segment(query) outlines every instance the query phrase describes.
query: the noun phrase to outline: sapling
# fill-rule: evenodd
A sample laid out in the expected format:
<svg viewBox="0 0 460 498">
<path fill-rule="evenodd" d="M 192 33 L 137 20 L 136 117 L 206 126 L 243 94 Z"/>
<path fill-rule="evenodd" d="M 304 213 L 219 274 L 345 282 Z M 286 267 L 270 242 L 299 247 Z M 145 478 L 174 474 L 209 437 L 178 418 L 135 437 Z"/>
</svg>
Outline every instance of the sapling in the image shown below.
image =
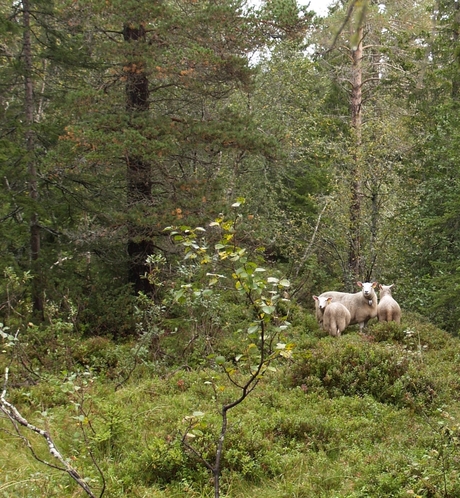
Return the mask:
<svg viewBox="0 0 460 498">
<path fill-rule="evenodd" d="M 200 460 L 211 472 L 213 476 L 215 498 L 220 497 L 220 478 L 225 439 L 228 428 L 228 412 L 246 399 L 256 387 L 267 371 L 274 370 L 273 361 L 281 356 L 290 357 L 294 345 L 281 342 L 281 334 L 290 325 L 286 316 L 280 316 L 279 303 L 290 301 L 286 295 L 290 285 L 289 280 L 269 275 L 266 269 L 251 260 L 247 249 L 240 246 L 237 240 L 239 226 L 242 222 L 242 215 L 236 211 L 245 200 L 240 198 L 232 207 L 236 210 L 232 220 L 221 216 L 210 223 L 208 228 L 172 227 L 167 228 L 174 242 L 184 247 L 184 260 L 197 265 L 205 271 L 206 281 L 189 282 L 172 291 L 175 300 L 180 303 L 192 298 L 201 298 L 219 293 L 219 284 L 225 282 L 226 292 L 230 290 L 237 295 L 241 302 L 250 309 L 253 317 L 244 330 L 238 330 L 241 339 L 240 343 L 246 346 L 231 359 L 217 353 L 209 357 L 223 372 L 237 392 L 233 400 L 220 403 L 221 428 L 216 440 L 216 451 L 212 462 L 205 458 L 193 444 L 194 434 L 205 413 L 197 412 L 186 419 L 188 425 L 182 439 L 183 446 Z M 219 235 L 217 242 L 211 244 L 207 232 Z M 214 394 L 217 399 L 219 394 L 213 382 L 207 382 L 214 387 Z"/>
</svg>

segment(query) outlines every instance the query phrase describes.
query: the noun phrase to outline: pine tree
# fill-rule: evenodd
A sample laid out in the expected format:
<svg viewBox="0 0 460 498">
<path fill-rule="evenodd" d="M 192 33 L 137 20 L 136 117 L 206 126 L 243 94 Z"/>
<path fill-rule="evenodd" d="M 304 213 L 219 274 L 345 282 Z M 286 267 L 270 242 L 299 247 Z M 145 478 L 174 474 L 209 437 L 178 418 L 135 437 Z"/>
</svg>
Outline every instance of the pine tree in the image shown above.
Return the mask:
<svg viewBox="0 0 460 498">
<path fill-rule="evenodd" d="M 38 316 L 43 316 L 46 257 L 43 260 L 43 243 L 46 235 L 54 232 L 52 225 L 53 214 L 46 195 L 41 195 L 47 184 L 44 160 L 57 139 L 60 119 L 53 111 L 58 107 L 66 79 L 63 68 L 76 67 L 74 40 L 70 37 L 69 26 L 66 21 L 67 5 L 63 2 L 52 3 L 40 0 L 25 0 L 8 5 L 2 4 L 0 37 L 2 65 L 0 70 L 1 104 L 0 127 L 4 154 L 1 174 L 6 188 L 3 193 L 0 231 L 2 242 L 2 266 L 15 266 L 32 274 L 32 305 Z M 82 65 L 84 58 L 79 52 L 78 65 Z"/>
<path fill-rule="evenodd" d="M 94 78 L 94 85 L 75 99 L 81 114 L 68 128 L 66 140 L 78 146 L 77 154 L 87 161 L 96 161 L 117 176 L 126 167 L 126 206 L 115 215 L 116 204 L 105 206 L 126 228 L 128 278 L 135 291 L 156 293 L 144 277 L 148 269 L 145 259 L 150 252 L 168 250 L 168 242 L 161 229 L 172 222 L 188 217 L 191 224 L 202 222 L 204 213 L 215 213 L 222 209 L 227 173 L 241 152 L 270 154 L 273 147 L 247 116 L 232 104 L 233 95 L 246 93 L 251 87 L 254 69 L 249 66 L 248 54 L 260 45 L 260 35 L 255 21 L 238 3 L 221 0 L 217 2 L 182 2 L 178 4 L 143 2 L 109 2 L 91 3 L 93 17 L 86 22 L 95 24 L 87 29 L 95 33 L 93 53 L 95 61 L 105 62 L 107 70 Z M 88 113 L 81 113 L 81 106 L 89 104 Z"/>
</svg>

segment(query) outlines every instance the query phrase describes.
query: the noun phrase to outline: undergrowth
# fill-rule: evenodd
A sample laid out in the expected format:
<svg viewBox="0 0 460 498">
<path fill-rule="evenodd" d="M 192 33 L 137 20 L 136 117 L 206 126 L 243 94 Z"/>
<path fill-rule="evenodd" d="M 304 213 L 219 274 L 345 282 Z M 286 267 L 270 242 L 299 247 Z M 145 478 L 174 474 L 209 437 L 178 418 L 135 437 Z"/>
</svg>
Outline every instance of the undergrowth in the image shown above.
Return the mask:
<svg viewBox="0 0 460 498">
<path fill-rule="evenodd" d="M 296 497 L 451 497 L 460 495 L 460 410 L 459 397 L 460 341 L 411 315 L 402 325 L 376 323 L 369 325 L 365 337 L 352 330 L 338 338 L 325 337 L 310 320 L 307 331 L 302 321 L 295 323 L 288 338 L 297 344 L 289 361 L 278 361 L 247 399 L 231 413 L 222 464 L 221 495 L 232 498 L 262 496 L 269 498 Z M 30 422 L 49 431 L 59 449 L 85 477 L 97 495 L 103 485 L 94 463 L 98 464 L 106 482 L 105 497 L 213 497 L 211 474 L 203 461 L 214 458 L 222 402 L 233 398 L 235 388 L 211 355 L 195 360 L 204 343 L 197 342 L 185 354 L 182 341 L 191 333 L 178 327 L 173 336 L 166 334 L 154 342 L 155 355 L 144 338 L 118 345 L 107 338 L 81 338 L 64 331 L 46 331 L 49 353 L 43 363 L 36 360 L 45 343 L 38 330 L 31 329 L 20 350 L 4 347 L 0 362 L 12 370 L 7 397 Z M 37 461 L 4 415 L 0 420 L 3 441 L 0 447 L 0 497 L 83 497 L 83 492 L 66 475 Z M 24 433 L 39 458 L 50 462 L 49 450 L 39 436 Z M 223 342 L 227 356 L 236 348 L 230 335 Z M 183 445 L 184 437 L 192 439 L 196 454 Z M 164 343 L 167 355 L 160 355 Z"/>
</svg>

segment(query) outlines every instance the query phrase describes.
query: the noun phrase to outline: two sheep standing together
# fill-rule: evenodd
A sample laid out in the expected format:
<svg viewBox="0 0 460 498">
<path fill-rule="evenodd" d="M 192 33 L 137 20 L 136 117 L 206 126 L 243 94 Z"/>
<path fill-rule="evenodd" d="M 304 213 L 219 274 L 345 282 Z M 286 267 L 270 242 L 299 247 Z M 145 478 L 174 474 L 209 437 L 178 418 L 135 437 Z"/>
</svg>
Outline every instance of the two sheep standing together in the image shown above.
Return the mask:
<svg viewBox="0 0 460 498">
<path fill-rule="evenodd" d="M 378 282 L 357 282 L 357 285 L 363 289 L 355 294 L 331 291 L 325 292 L 318 296 L 313 296 L 316 303 L 316 317 L 318 321 L 329 334 L 333 336 L 340 336 L 347 326 L 359 323 L 361 333 L 368 321 L 372 318 L 378 317 L 378 321 L 394 321 L 400 324 L 401 314 L 401 310 L 399 305 L 392 296 L 391 290 L 393 284 L 389 286 L 379 285 L 380 295 L 380 302 L 378 302 L 375 290 Z"/>
</svg>

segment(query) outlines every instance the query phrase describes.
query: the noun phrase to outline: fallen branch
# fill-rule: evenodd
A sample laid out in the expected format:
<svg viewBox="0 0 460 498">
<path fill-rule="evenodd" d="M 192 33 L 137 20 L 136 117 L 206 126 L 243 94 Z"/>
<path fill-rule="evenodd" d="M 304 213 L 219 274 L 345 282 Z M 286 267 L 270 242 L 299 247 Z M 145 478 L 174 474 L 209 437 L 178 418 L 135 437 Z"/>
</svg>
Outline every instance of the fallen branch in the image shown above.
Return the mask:
<svg viewBox="0 0 460 498">
<path fill-rule="evenodd" d="M 0 399 L 0 409 L 11 421 L 21 439 L 23 439 L 35 458 L 48 466 L 67 473 L 91 498 L 96 498 L 86 482 L 73 467 L 70 466 L 56 447 L 51 437 L 47 431 L 39 428 L 27 421 L 19 412 L 16 407 L 6 400 L 6 392 L 8 381 L 9 371 L 8 366 L 5 370 L 5 378 L 4 387 Z M 51 454 L 54 457 L 62 464 L 62 467 L 44 461 L 37 457 L 29 440 L 21 434 L 19 429 L 18 424 L 41 436 L 45 439 Z"/>
</svg>

